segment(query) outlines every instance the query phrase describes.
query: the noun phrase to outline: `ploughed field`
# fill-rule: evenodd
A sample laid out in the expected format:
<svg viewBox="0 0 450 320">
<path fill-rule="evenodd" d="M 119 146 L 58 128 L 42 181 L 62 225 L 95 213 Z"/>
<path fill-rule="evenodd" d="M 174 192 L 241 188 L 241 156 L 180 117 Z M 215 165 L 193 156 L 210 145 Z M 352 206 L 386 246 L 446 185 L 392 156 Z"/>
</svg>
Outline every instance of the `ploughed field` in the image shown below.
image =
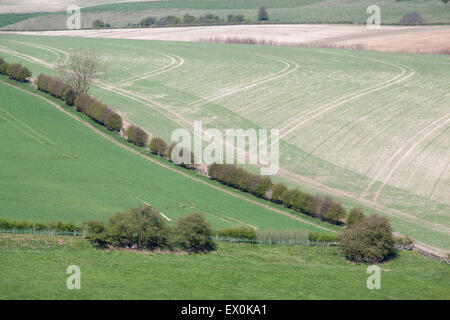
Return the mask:
<svg viewBox="0 0 450 320">
<path fill-rule="evenodd" d="M 109 68 L 92 91 L 93 95 L 114 106 L 128 120 L 141 126 L 151 133 L 169 140 L 172 131 L 178 128 L 192 129 L 193 120 L 202 120 L 205 128 L 280 128 L 280 171 L 275 179 L 308 191 L 328 193 L 342 200 L 345 206 L 362 205 L 368 213 L 379 212 L 389 217 L 397 231 L 434 246 L 449 250 L 450 202 L 450 93 L 449 88 L 450 58 L 443 55 L 423 55 L 303 48 L 111 39 L 98 39 L 9 35 L 1 34 L 0 39 L 0 54 L 10 61 L 19 61 L 31 69 L 36 76 L 39 72 L 54 73 L 55 62 L 77 48 L 96 49 L 104 55 Z M 149 171 L 123 162 L 123 166 L 141 173 Z M 232 210 L 237 220 L 250 213 Z M 168 184 L 159 182 L 152 184 L 153 189 Z M 166 197 L 177 194 L 168 189 Z M 123 188 L 112 184 L 110 189 Z"/>
</svg>

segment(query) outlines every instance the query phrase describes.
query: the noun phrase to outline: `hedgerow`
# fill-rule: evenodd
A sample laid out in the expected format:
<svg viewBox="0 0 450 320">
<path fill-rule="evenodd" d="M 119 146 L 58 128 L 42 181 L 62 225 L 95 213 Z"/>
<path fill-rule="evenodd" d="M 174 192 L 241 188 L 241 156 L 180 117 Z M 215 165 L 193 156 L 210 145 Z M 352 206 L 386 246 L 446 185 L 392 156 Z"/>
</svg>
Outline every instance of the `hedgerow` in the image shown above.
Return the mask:
<svg viewBox="0 0 450 320">
<path fill-rule="evenodd" d="M 147 145 L 148 141 L 149 138 L 147 133 L 141 128 L 133 124 L 132 124 L 127 128 L 126 132 L 126 136 L 127 134 L 128 141 L 136 145 L 136 146 L 143 147 Z"/>
<path fill-rule="evenodd" d="M 328 196 L 314 195 L 295 189 L 289 189 L 282 183 L 273 184 L 270 178 L 250 173 L 235 165 L 227 164 L 218 164 L 214 163 L 208 167 L 209 176 L 213 179 L 231 187 L 238 189 L 242 191 L 251 193 L 257 196 L 285 206 L 286 207 L 325 221 L 335 224 L 342 224 L 347 214 L 345 209 L 339 202 Z"/>
<path fill-rule="evenodd" d="M 18 63 L 8 64 L 4 59 L 0 57 L 0 73 L 7 76 L 11 79 L 21 82 L 26 82 L 28 77 L 29 79 L 32 75 L 31 71 L 27 68 Z"/>
<path fill-rule="evenodd" d="M 239 239 L 256 240 L 257 236 L 256 232 L 253 228 L 247 227 L 238 227 L 234 228 L 226 228 L 219 230 L 215 233 L 219 236 L 233 238 Z"/>
<path fill-rule="evenodd" d="M 14 229 L 19 230 L 33 230 L 40 231 L 44 230 L 53 231 L 64 231 L 71 232 L 83 230 L 82 226 L 77 225 L 72 222 L 64 222 L 58 221 L 48 222 L 42 223 L 44 222 L 37 222 L 21 221 L 11 220 L 4 218 L 0 218 L 0 230 L 10 230 Z"/>
</svg>

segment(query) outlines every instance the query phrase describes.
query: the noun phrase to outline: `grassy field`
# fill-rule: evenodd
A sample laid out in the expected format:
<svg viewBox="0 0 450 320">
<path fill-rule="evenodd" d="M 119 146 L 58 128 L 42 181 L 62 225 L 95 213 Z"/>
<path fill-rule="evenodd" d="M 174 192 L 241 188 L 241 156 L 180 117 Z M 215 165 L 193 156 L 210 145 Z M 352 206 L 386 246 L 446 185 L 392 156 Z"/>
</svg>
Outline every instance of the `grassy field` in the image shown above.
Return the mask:
<svg viewBox="0 0 450 320">
<path fill-rule="evenodd" d="M 244 195 L 242 199 L 225 192 L 214 188 L 217 184 L 211 181 L 197 177 L 200 181 L 194 181 L 189 174 L 184 176 L 157 165 L 113 143 L 57 109 L 45 101 L 0 83 L 0 126 L 2 158 L 0 174 L 0 216 L 18 220 L 47 221 L 58 220 L 80 222 L 92 219 L 104 219 L 117 212 L 139 205 L 144 201 L 149 202 L 173 220 L 192 211 L 201 211 L 214 227 L 245 226 L 252 226 L 263 229 L 301 229 L 314 231 L 329 232 L 316 226 L 328 224 L 322 223 L 315 225 L 307 224 L 247 201 L 248 196 Z M 117 134 L 109 136 L 112 141 L 120 140 Z M 79 115 L 70 108 L 66 107 L 68 113 Z M 306 221 L 313 220 L 305 216 Z M 210 184 L 204 184 L 200 182 L 205 181 Z M 328 225 L 331 230 L 336 228 Z M 253 198 L 258 203 L 263 202 Z"/>
<path fill-rule="evenodd" d="M 9 60 L 22 62 L 34 72 L 52 72 L 54 61 L 65 56 L 71 50 L 81 47 L 102 50 L 109 68 L 92 94 L 116 107 L 125 118 L 168 140 L 173 129 L 183 127 L 191 130 L 193 120 L 203 120 L 204 127 L 221 128 L 279 128 L 283 139 L 280 146 L 281 169 L 276 179 L 308 191 L 329 193 L 342 200 L 347 207 L 361 205 L 370 213 L 380 212 L 390 218 L 396 230 L 423 242 L 445 249 L 450 249 L 449 230 L 450 221 L 449 120 L 448 106 L 450 97 L 448 88 L 450 61 L 448 56 L 401 54 L 301 48 L 150 41 L 1 35 L 0 53 Z"/>
<path fill-rule="evenodd" d="M 381 265 L 381 290 L 368 290 L 366 286 L 366 265 L 351 264 L 341 258 L 336 248 L 298 247 L 236 244 L 220 242 L 217 251 L 209 254 L 186 255 L 162 253 L 141 253 L 125 251 L 103 251 L 92 247 L 86 240 L 69 237 L 1 235 L 0 240 L 2 275 L 0 279 L 0 299 L 232 299 L 450 299 L 449 269 L 446 265 L 410 252 L 402 252 L 396 260 Z M 81 271 L 81 290 L 70 290 L 66 289 L 67 267 L 73 264 L 79 266 Z"/>
<path fill-rule="evenodd" d="M 91 29 L 93 20 L 100 19 L 105 20 L 114 27 L 123 27 L 129 24 L 135 24 L 147 16 L 159 17 L 171 15 L 181 17 L 187 13 L 198 16 L 210 13 L 217 15 L 226 20 L 227 14 L 243 14 L 249 21 L 256 21 L 259 7 L 264 6 L 268 9 L 270 21 L 276 23 L 365 23 L 368 17 L 367 7 L 374 4 L 372 0 L 355 0 L 351 1 L 331 0 L 278 0 L 274 1 L 264 0 L 250 0 L 246 1 L 230 0 L 186 0 L 172 1 L 128 2 L 124 3 L 106 4 L 82 8 L 82 27 Z M 381 0 L 376 3 L 381 9 L 381 23 L 386 24 L 397 24 L 404 14 L 415 11 L 421 14 L 427 23 L 450 23 L 450 10 L 447 5 L 433 0 L 417 0 L 403 1 Z M 25 21 L 9 25 L 5 28 L 20 30 L 43 30 L 66 29 L 65 22 L 68 16 L 64 12 L 56 15 L 31 18 Z M 44 3 L 41 7 L 45 10 Z M 82 7 L 87 3 L 81 3 Z"/>
</svg>

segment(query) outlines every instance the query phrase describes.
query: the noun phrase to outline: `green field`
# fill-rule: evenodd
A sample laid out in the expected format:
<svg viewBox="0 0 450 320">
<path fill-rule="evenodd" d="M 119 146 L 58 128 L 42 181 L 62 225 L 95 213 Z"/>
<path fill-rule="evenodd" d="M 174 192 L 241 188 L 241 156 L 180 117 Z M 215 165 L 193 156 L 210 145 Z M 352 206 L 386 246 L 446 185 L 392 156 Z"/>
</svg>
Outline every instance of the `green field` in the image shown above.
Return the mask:
<svg viewBox="0 0 450 320">
<path fill-rule="evenodd" d="M 233 0 L 183 0 L 173 1 L 162 1 L 106 4 L 82 8 L 82 28 L 91 28 L 93 20 L 100 19 L 105 20 L 113 27 L 124 27 L 130 24 L 135 24 L 147 16 L 159 17 L 171 15 L 181 17 L 187 13 L 198 17 L 210 13 L 217 15 L 226 20 L 227 14 L 243 14 L 249 21 L 256 21 L 259 7 L 264 6 L 268 9 L 270 22 L 281 23 L 365 23 L 368 17 L 366 11 L 369 6 L 375 4 L 370 0 L 354 0 L 350 1 L 332 0 L 249 0 L 245 1 Z M 386 24 L 397 24 L 404 14 L 415 11 L 421 14 L 427 23 L 450 23 L 450 6 L 433 0 L 409 0 L 405 1 L 385 0 L 376 1 L 381 10 L 381 23 Z M 50 16 L 34 17 L 24 21 L 9 25 L 3 29 L 16 30 L 44 30 L 65 29 L 68 15 L 64 13 L 58 13 Z M 83 2 L 78 5 L 83 6 L 87 4 Z M 42 8 L 45 12 L 45 3 Z M 76 0 L 70 4 L 76 4 Z"/>
<path fill-rule="evenodd" d="M 349 263 L 341 258 L 336 248 L 299 247 L 233 244 L 221 242 L 217 251 L 209 254 L 182 255 L 162 253 L 139 253 L 122 250 L 115 251 L 95 249 L 85 240 L 70 237 L 1 235 L 0 240 L 2 275 L 0 279 L 0 299 L 450 299 L 449 266 L 411 252 L 401 252 L 398 258 L 381 266 L 381 290 L 368 290 L 366 286 L 367 277 L 366 266 Z M 73 264 L 79 266 L 81 271 L 81 290 L 70 290 L 66 289 L 67 267 Z"/>
<path fill-rule="evenodd" d="M 4 84 L 0 82 L 0 126 L 2 158 L 0 174 L 0 216 L 17 220 L 48 221 L 58 220 L 80 222 L 93 219 L 104 219 L 119 211 L 124 211 L 133 206 L 141 205 L 144 201 L 152 204 L 171 219 L 175 220 L 179 217 L 193 211 L 201 211 L 214 227 L 251 226 L 262 229 L 300 229 L 330 233 L 317 225 L 326 225 L 305 217 L 306 221 L 314 221 L 314 224 L 308 224 L 248 201 L 248 196 L 236 197 L 237 193 L 227 193 L 230 189 L 223 188 L 215 189 L 216 183 L 206 179 L 196 178 L 180 169 L 174 172 L 143 158 L 112 142 L 125 141 L 110 133 L 109 140 L 98 133 L 103 133 L 101 127 L 90 129 L 45 101 Z M 76 118 L 81 115 L 66 106 L 67 111 Z M 254 197 L 252 201 L 263 203 Z M 162 165 L 171 167 L 167 162 Z"/>
<path fill-rule="evenodd" d="M 303 48 L 152 41 L 1 35 L 0 53 L 8 60 L 24 63 L 36 74 L 40 72 L 51 73 L 55 61 L 77 47 L 101 49 L 109 68 L 92 92 L 95 96 L 117 108 L 125 118 L 168 140 L 173 130 L 182 127 L 191 129 L 193 120 L 202 120 L 205 128 L 279 128 L 283 139 L 280 146 L 281 169 L 276 179 L 308 191 L 328 193 L 342 200 L 347 207 L 362 205 L 368 213 L 379 212 L 388 216 L 397 231 L 434 246 L 446 249 L 450 248 L 449 228 L 450 224 L 449 113 L 450 94 L 448 88 L 450 61 L 449 56 L 401 54 Z M 234 212 L 235 219 L 252 213 Z"/>
</svg>

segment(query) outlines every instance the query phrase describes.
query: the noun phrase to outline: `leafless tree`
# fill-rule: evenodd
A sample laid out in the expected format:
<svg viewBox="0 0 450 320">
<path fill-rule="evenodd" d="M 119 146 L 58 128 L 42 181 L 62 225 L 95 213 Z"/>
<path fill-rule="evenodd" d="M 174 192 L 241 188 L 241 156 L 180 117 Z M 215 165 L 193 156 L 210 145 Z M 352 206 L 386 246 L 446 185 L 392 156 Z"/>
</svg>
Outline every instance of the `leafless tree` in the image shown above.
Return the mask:
<svg viewBox="0 0 450 320">
<path fill-rule="evenodd" d="M 100 55 L 94 51 L 87 51 L 79 50 L 69 55 L 69 57 L 64 61 L 59 61 L 57 66 L 60 77 L 69 85 L 73 88 L 77 95 L 82 94 L 87 94 L 92 84 L 106 68 L 104 64 L 102 63 Z"/>
</svg>

